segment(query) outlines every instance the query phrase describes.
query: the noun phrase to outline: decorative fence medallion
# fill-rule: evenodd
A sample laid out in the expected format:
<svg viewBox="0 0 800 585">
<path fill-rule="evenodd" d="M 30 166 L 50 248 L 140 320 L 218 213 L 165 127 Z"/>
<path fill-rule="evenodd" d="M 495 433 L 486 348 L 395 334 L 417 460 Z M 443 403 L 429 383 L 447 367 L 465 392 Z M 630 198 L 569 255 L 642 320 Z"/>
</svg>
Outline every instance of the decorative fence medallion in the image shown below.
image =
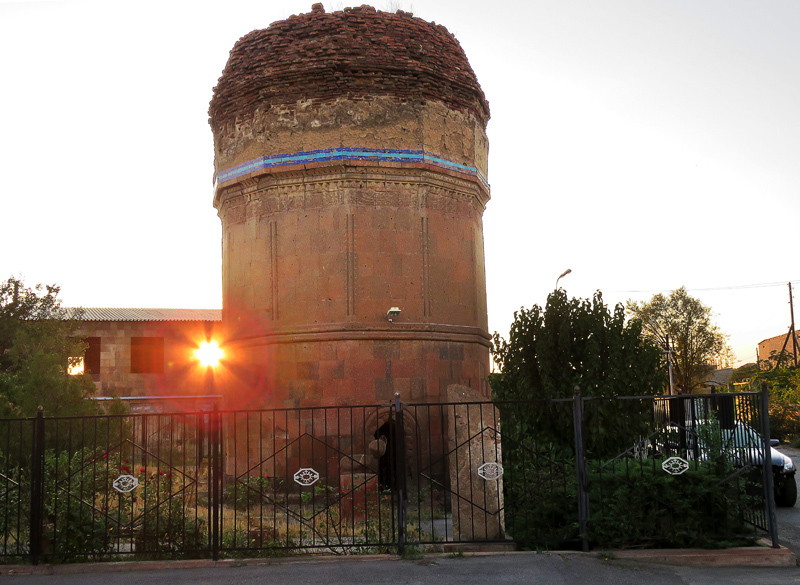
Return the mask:
<svg viewBox="0 0 800 585">
<path fill-rule="evenodd" d="M 480 466 L 477 472 L 479 476 L 488 481 L 497 481 L 503 474 L 503 469 L 501 465 L 495 462 L 487 462 Z"/>
<path fill-rule="evenodd" d="M 121 475 L 116 478 L 112 484 L 114 489 L 121 493 L 128 493 L 134 490 L 138 485 L 138 479 L 131 475 Z"/>
<path fill-rule="evenodd" d="M 312 485 L 319 480 L 319 473 L 312 468 L 301 468 L 295 473 L 293 477 L 295 482 L 302 486 L 308 486 Z"/>
<path fill-rule="evenodd" d="M 662 469 L 666 472 L 672 475 L 679 475 L 684 473 L 690 467 L 687 461 L 679 457 L 670 457 L 662 463 Z"/>
</svg>

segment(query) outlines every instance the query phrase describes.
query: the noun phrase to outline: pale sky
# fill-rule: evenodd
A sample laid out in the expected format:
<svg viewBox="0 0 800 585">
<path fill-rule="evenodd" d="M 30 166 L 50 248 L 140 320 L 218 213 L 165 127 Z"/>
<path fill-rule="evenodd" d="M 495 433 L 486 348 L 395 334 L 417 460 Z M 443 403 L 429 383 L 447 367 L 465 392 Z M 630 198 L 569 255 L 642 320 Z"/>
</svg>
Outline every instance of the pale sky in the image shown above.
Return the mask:
<svg viewBox="0 0 800 585">
<path fill-rule="evenodd" d="M 571 296 L 588 297 L 599 288 L 608 304 L 642 299 L 683 286 L 710 307 L 740 362 L 754 361 L 757 341 L 786 333 L 790 320 L 787 281 L 800 288 L 797 227 L 800 211 L 800 1 L 679 0 L 377 1 L 377 9 L 400 8 L 447 27 L 459 39 L 491 105 L 489 176 L 493 195 L 484 216 L 490 330 L 506 335 L 516 308 L 544 303 L 561 272 L 573 269 L 560 283 Z M 2 178 L 0 277 L 22 276 L 28 284 L 59 283 L 64 306 L 94 307 L 221 308 L 221 226 L 212 205 L 213 143 L 206 116 L 213 88 L 238 37 L 311 8 L 313 0 L 140 1 L 132 3 L 97 0 L 0 1 L 0 171 Z M 351 4 L 324 2 L 328 11 Z"/>
</svg>

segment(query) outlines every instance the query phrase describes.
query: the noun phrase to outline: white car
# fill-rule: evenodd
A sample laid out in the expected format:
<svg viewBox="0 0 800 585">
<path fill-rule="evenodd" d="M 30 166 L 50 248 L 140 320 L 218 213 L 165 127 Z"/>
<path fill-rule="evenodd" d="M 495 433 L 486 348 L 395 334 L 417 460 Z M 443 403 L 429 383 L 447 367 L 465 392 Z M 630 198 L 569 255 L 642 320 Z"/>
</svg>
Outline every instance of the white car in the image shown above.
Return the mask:
<svg viewBox="0 0 800 585">
<path fill-rule="evenodd" d="M 761 436 L 749 425 L 738 420 L 733 429 L 720 429 L 723 450 L 729 454 L 729 458 L 736 467 L 752 466 L 760 468 L 763 462 Z M 793 507 L 797 500 L 797 485 L 795 479 L 796 469 L 791 459 L 773 447 L 779 444 L 778 439 L 770 439 L 770 449 L 774 488 L 775 505 L 782 507 Z M 697 421 L 694 425 L 689 424 L 685 427 L 687 456 L 691 459 L 708 460 L 709 454 L 703 436 L 703 421 Z M 663 452 L 665 447 L 669 453 L 678 450 L 679 446 L 677 439 L 680 433 L 680 426 L 670 422 L 664 429 L 664 435 L 656 440 L 656 450 Z M 694 433 L 693 428 L 699 429 Z"/>
</svg>

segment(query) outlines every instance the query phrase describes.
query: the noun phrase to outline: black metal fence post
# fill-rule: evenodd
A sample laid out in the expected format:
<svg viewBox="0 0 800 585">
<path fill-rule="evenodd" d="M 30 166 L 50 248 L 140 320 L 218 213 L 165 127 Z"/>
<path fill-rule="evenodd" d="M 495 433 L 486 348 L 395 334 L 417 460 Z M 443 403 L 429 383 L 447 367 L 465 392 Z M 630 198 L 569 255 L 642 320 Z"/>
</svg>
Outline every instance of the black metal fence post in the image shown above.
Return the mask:
<svg viewBox="0 0 800 585">
<path fill-rule="evenodd" d="M 33 421 L 33 432 L 31 470 L 30 531 L 30 550 L 31 560 L 34 565 L 38 564 L 42 553 L 42 546 L 44 515 L 44 441 L 45 434 L 43 410 L 40 406 L 36 417 Z"/>
<path fill-rule="evenodd" d="M 403 413 L 403 405 L 400 400 L 399 393 L 396 393 L 394 406 L 395 422 L 394 458 L 396 463 L 394 471 L 394 475 L 395 479 L 394 483 L 397 493 L 398 550 L 401 555 L 404 553 L 407 528 L 405 488 L 405 443 Z"/>
<path fill-rule="evenodd" d="M 209 449 L 211 456 L 209 471 L 209 492 L 211 508 L 211 530 L 210 530 L 213 560 L 217 561 L 220 557 L 221 541 L 221 535 L 220 524 L 221 520 L 222 492 L 221 488 L 223 479 L 222 458 L 221 454 L 222 448 L 222 418 L 215 404 L 213 411 L 209 416 L 209 429 L 207 434 L 209 438 Z"/>
<path fill-rule="evenodd" d="M 583 552 L 589 551 L 587 533 L 589 510 L 587 474 L 583 434 L 583 401 L 578 385 L 574 388 L 573 407 L 573 421 L 575 445 L 579 523 L 579 528 Z"/>
<path fill-rule="evenodd" d="M 760 399 L 761 419 L 762 447 L 762 468 L 764 487 L 764 492 L 769 528 L 770 537 L 772 541 L 772 548 L 779 548 L 777 530 L 777 524 L 774 495 L 774 482 L 771 455 L 771 446 L 770 444 L 771 436 L 769 417 L 769 396 L 767 382 L 762 382 Z"/>
</svg>

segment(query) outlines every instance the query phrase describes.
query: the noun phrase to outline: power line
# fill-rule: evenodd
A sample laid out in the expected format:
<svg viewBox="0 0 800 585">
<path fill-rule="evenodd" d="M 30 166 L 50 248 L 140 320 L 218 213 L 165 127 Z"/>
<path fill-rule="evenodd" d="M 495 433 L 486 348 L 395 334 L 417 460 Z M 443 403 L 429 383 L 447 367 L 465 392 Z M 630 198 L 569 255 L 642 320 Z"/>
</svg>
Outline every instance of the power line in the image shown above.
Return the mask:
<svg viewBox="0 0 800 585">
<path fill-rule="evenodd" d="M 766 288 L 782 286 L 786 286 L 787 282 L 800 283 L 800 280 L 793 280 L 791 281 L 785 281 L 769 283 L 763 283 L 740 285 L 719 287 L 699 288 L 686 288 L 687 292 L 702 292 L 715 291 Z M 610 293 L 641 293 L 654 294 L 668 292 L 672 292 L 672 289 L 662 289 L 660 290 L 619 290 L 607 291 Z"/>
</svg>

